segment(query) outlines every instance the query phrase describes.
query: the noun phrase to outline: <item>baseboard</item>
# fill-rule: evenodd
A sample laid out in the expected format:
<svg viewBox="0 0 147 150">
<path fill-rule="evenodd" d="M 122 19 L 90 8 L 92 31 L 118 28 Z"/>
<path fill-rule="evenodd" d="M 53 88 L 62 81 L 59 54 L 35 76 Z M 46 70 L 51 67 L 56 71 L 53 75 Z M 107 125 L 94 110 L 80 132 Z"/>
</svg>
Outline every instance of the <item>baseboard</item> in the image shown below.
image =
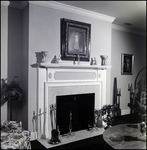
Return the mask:
<svg viewBox="0 0 147 150">
<path fill-rule="evenodd" d="M 121 115 L 125 115 L 130 114 L 130 109 L 124 109 L 126 110 L 121 110 Z"/>
<path fill-rule="evenodd" d="M 37 138 L 37 132 L 31 132 L 30 142 L 31 141 L 38 139 Z"/>
</svg>

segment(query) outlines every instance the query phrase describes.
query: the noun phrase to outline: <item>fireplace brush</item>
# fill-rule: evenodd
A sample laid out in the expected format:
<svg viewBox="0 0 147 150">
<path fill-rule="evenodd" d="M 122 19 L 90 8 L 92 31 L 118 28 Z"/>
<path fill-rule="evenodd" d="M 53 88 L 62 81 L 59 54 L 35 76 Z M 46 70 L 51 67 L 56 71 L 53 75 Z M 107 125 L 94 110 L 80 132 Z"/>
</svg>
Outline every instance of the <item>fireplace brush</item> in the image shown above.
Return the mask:
<svg viewBox="0 0 147 150">
<path fill-rule="evenodd" d="M 56 129 L 56 105 L 52 106 L 54 105 L 52 103 L 50 106 L 50 111 L 51 125 L 52 129 Z"/>
<path fill-rule="evenodd" d="M 40 118 L 40 134 L 41 132 L 41 125 L 42 127 L 41 120 L 41 115 Z M 41 107 L 39 110 L 39 114 L 41 114 Z"/>
<path fill-rule="evenodd" d="M 51 127 L 53 130 L 53 122 L 52 109 L 52 105 L 50 105 L 50 113 L 51 123 Z"/>
<path fill-rule="evenodd" d="M 33 118 L 32 118 L 33 130 L 34 133 L 35 131 L 35 127 L 34 124 L 35 126 L 34 122 L 34 118 Z M 35 111 L 33 111 L 33 117 L 35 116 Z"/>
<path fill-rule="evenodd" d="M 56 129 L 56 105 L 55 103 L 53 108 L 54 114 L 54 129 Z"/>
</svg>

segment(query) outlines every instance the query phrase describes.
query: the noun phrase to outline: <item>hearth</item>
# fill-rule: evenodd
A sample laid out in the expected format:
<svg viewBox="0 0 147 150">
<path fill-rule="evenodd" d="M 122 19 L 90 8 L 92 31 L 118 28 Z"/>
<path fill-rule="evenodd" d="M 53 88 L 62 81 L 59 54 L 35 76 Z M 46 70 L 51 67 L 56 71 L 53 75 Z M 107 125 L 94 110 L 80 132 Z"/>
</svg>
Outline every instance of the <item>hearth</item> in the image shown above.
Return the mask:
<svg viewBox="0 0 147 150">
<path fill-rule="evenodd" d="M 83 130 L 88 128 L 88 126 L 93 126 L 94 120 L 94 116 L 95 98 L 95 93 L 88 93 L 84 94 L 80 94 L 66 95 L 56 96 L 56 110 L 57 126 L 59 126 L 60 134 L 65 134 L 70 132 L 70 130 L 75 131 Z"/>
</svg>

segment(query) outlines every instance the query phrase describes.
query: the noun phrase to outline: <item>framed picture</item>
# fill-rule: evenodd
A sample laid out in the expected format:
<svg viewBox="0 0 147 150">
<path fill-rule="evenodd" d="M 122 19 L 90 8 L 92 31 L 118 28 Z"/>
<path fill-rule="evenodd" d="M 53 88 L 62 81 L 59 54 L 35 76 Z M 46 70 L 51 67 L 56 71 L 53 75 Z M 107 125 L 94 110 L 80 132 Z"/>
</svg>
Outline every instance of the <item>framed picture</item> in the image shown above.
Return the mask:
<svg viewBox="0 0 147 150">
<path fill-rule="evenodd" d="M 121 66 L 121 74 L 124 75 L 132 75 L 133 73 L 134 59 L 134 55 L 132 54 L 121 54 L 122 65 Z"/>
<path fill-rule="evenodd" d="M 63 18 L 61 20 L 61 24 L 60 28 L 61 32 L 61 59 L 64 60 L 77 60 L 79 55 L 80 58 L 80 61 L 89 61 L 90 57 L 90 40 L 91 28 L 91 24 L 81 22 L 67 19 Z"/>
</svg>

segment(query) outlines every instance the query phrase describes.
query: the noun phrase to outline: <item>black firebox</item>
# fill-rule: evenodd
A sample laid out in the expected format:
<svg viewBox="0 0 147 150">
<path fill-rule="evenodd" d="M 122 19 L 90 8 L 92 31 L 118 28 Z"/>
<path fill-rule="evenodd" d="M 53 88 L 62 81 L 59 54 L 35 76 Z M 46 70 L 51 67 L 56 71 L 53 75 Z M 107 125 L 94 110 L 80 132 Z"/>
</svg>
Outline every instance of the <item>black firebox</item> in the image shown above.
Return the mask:
<svg viewBox="0 0 147 150">
<path fill-rule="evenodd" d="M 94 120 L 94 116 L 95 98 L 95 93 L 87 93 L 85 94 L 67 95 L 57 96 L 56 99 L 56 111 L 57 124 L 55 125 L 59 126 L 60 133 L 61 135 L 64 134 L 69 133 L 69 128 L 72 128 L 72 132 L 81 130 L 89 128 L 87 127 L 89 126 L 93 126 Z M 71 122 L 71 126 L 70 124 Z"/>
</svg>

